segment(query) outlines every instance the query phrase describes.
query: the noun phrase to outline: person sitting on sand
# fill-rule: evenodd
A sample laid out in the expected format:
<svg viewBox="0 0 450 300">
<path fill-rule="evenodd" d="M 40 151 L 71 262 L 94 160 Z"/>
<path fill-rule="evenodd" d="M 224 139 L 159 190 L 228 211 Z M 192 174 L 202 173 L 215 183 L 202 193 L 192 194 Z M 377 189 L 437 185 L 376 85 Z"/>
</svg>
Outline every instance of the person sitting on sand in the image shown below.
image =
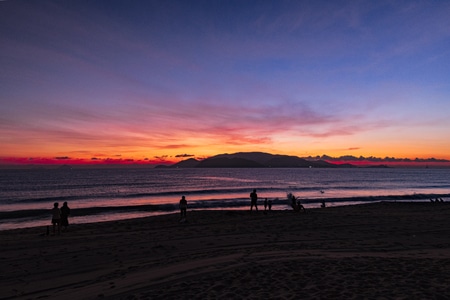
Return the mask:
<svg viewBox="0 0 450 300">
<path fill-rule="evenodd" d="M 294 211 L 298 212 L 301 211 L 305 211 L 305 209 L 298 198 L 298 201 L 297 199 L 294 195 L 290 194 L 291 202 L 291 207 L 292 207 Z"/>
<path fill-rule="evenodd" d="M 55 234 L 56 229 L 56 225 L 58 229 L 58 234 L 60 234 L 61 226 L 61 212 L 58 206 L 59 206 L 59 203 L 55 202 L 54 205 L 53 209 L 51 210 L 52 214 L 52 218 L 51 222 L 53 225 L 53 234 Z"/>
<path fill-rule="evenodd" d="M 182 196 L 181 201 L 180 199 L 179 206 L 180 210 L 181 220 L 184 220 L 186 217 L 187 205 L 187 201 L 185 197 L 186 196 Z"/>
<path fill-rule="evenodd" d="M 300 199 L 297 200 L 297 205 L 298 211 L 304 211 L 304 212 L 306 211 L 304 207 L 301 203 Z"/>
<path fill-rule="evenodd" d="M 64 231 L 66 231 L 69 224 L 68 219 L 68 218 L 70 214 L 70 209 L 68 206 L 67 202 L 64 202 L 63 205 L 60 210 L 61 212 L 61 226 L 65 227 L 64 228 Z"/>
<path fill-rule="evenodd" d="M 253 192 L 250 193 L 251 205 L 250 211 L 251 210 L 252 212 L 253 206 L 255 206 L 256 211 L 258 211 L 257 202 L 258 197 L 256 191 L 256 189 L 254 189 Z"/>
</svg>

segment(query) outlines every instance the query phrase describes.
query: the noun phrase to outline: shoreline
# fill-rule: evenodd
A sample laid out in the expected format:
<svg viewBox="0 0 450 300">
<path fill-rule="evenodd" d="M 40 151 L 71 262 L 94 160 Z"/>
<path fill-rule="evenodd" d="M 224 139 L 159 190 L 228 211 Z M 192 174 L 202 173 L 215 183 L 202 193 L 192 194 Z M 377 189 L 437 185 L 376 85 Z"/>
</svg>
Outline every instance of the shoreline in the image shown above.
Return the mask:
<svg viewBox="0 0 450 300">
<path fill-rule="evenodd" d="M 187 223 L 179 223 L 178 213 L 128 220 L 83 224 L 76 224 L 60 235 L 46 237 L 40 228 L 15 229 L 0 232 L 1 247 L 0 268 L 5 271 L 0 277 L 0 299 L 59 297 L 75 299 L 139 299 L 143 298 L 162 299 L 176 299 L 181 297 L 193 299 L 217 298 L 238 299 L 278 298 L 283 299 L 354 298 L 393 298 L 412 299 L 450 297 L 450 248 L 449 235 L 450 203 L 408 202 L 380 202 L 363 205 L 338 206 L 321 209 L 311 209 L 304 213 L 282 210 L 268 213 L 240 210 L 210 210 L 188 211 Z"/>
<path fill-rule="evenodd" d="M 103 221 L 112 221 L 175 213 L 178 209 L 178 203 L 152 204 L 134 205 L 87 207 L 76 208 L 76 201 L 75 206 L 71 205 L 72 213 L 69 222 L 78 224 L 82 224 L 96 222 L 99 218 Z M 443 198 L 445 202 L 449 202 L 450 194 L 410 194 L 406 195 L 373 196 L 361 197 L 323 198 L 312 199 L 300 198 L 304 206 L 309 209 L 319 208 L 322 201 L 326 202 L 328 207 L 368 204 L 382 202 L 429 202 L 429 198 Z M 23 210 L 0 211 L 0 231 L 8 230 L 16 228 L 26 228 L 49 225 L 50 219 L 50 209 L 27 209 Z M 190 210 L 247 210 L 249 206 L 249 199 L 236 199 L 227 201 L 217 200 L 206 201 L 204 200 L 191 200 L 187 203 Z M 279 198 L 273 198 L 273 210 L 290 210 L 287 199 Z M 263 196 L 258 203 L 259 208 L 263 207 Z"/>
</svg>

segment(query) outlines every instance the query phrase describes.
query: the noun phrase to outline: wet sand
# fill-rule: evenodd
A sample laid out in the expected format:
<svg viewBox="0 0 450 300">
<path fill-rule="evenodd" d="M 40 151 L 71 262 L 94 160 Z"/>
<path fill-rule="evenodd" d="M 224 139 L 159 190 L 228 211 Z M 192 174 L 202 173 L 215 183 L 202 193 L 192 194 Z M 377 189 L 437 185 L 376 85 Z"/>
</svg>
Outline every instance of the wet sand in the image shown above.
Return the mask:
<svg viewBox="0 0 450 300">
<path fill-rule="evenodd" d="M 371 204 L 308 210 L 305 214 L 289 211 L 273 211 L 267 214 L 245 211 L 188 211 L 187 223 L 179 223 L 178 214 L 167 215 L 122 221 L 86 224 L 72 224 L 68 231 L 55 236 L 45 236 L 46 227 L 0 231 L 0 299 L 282 299 L 450 299 L 450 203 L 376 203 Z"/>
</svg>

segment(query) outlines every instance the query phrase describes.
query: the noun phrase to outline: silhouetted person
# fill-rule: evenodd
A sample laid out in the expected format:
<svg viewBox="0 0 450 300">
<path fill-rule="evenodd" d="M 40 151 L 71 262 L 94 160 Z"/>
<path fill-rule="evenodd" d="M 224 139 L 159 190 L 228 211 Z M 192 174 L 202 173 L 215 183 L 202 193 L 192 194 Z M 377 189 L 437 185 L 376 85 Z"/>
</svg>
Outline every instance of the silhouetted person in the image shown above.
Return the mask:
<svg viewBox="0 0 450 300">
<path fill-rule="evenodd" d="M 321 208 L 325 208 L 326 207 L 325 200 L 322 200 L 321 204 Z"/>
<path fill-rule="evenodd" d="M 297 205 L 298 211 L 304 211 L 304 212 L 306 211 L 304 207 L 301 203 L 300 199 L 297 200 Z"/>
<path fill-rule="evenodd" d="M 61 226 L 64 227 L 64 231 L 68 229 L 67 228 L 69 225 L 68 218 L 70 214 L 70 209 L 68 206 L 67 202 L 64 202 L 63 205 L 60 210 L 61 212 Z"/>
<path fill-rule="evenodd" d="M 253 192 L 250 193 L 251 205 L 251 206 L 250 210 L 252 211 L 253 207 L 254 205 L 257 212 L 258 210 L 257 203 L 258 197 L 256 191 L 256 189 L 254 189 Z"/>
<path fill-rule="evenodd" d="M 58 234 L 60 233 L 61 227 L 61 212 L 59 208 L 58 209 L 59 204 L 56 202 L 55 201 L 53 209 L 51 210 L 52 214 L 52 218 L 51 222 L 53 225 L 53 234 L 55 234 L 56 230 L 56 226 L 58 229 Z"/>
<path fill-rule="evenodd" d="M 272 205 L 272 200 L 268 200 L 268 207 L 269 211 L 271 211 Z"/>
<path fill-rule="evenodd" d="M 185 220 L 186 216 L 187 206 L 187 201 L 184 196 L 183 195 L 179 203 L 180 213 L 181 218 L 180 222 L 181 221 Z"/>
<path fill-rule="evenodd" d="M 294 195 L 291 195 L 291 206 L 294 210 L 295 211 L 299 210 L 297 208 L 297 206 L 296 199 Z"/>
<path fill-rule="evenodd" d="M 291 198 L 291 205 L 294 211 L 298 212 L 301 211 L 305 211 L 305 209 L 301 203 L 299 199 L 298 201 L 294 195 L 292 195 Z"/>
<path fill-rule="evenodd" d="M 264 209 L 266 212 L 268 204 L 268 200 L 269 199 L 265 198 L 264 203 Z"/>
</svg>

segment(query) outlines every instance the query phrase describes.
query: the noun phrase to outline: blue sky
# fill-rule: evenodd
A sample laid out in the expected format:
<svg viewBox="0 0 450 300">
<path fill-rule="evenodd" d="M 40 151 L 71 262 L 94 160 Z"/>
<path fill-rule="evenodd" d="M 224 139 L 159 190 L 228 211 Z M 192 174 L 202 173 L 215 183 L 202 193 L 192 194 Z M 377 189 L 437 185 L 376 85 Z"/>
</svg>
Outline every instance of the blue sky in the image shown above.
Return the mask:
<svg viewBox="0 0 450 300">
<path fill-rule="evenodd" d="M 328 154 L 334 156 L 346 155 L 450 158 L 449 118 L 450 104 L 450 3 L 445 1 L 78 1 L 14 1 L 0 1 L 0 82 L 0 125 L 1 159 L 66 157 L 83 160 L 117 157 L 139 160 L 170 159 L 180 154 L 204 157 L 224 152 L 257 151 L 303 156 Z"/>
</svg>

